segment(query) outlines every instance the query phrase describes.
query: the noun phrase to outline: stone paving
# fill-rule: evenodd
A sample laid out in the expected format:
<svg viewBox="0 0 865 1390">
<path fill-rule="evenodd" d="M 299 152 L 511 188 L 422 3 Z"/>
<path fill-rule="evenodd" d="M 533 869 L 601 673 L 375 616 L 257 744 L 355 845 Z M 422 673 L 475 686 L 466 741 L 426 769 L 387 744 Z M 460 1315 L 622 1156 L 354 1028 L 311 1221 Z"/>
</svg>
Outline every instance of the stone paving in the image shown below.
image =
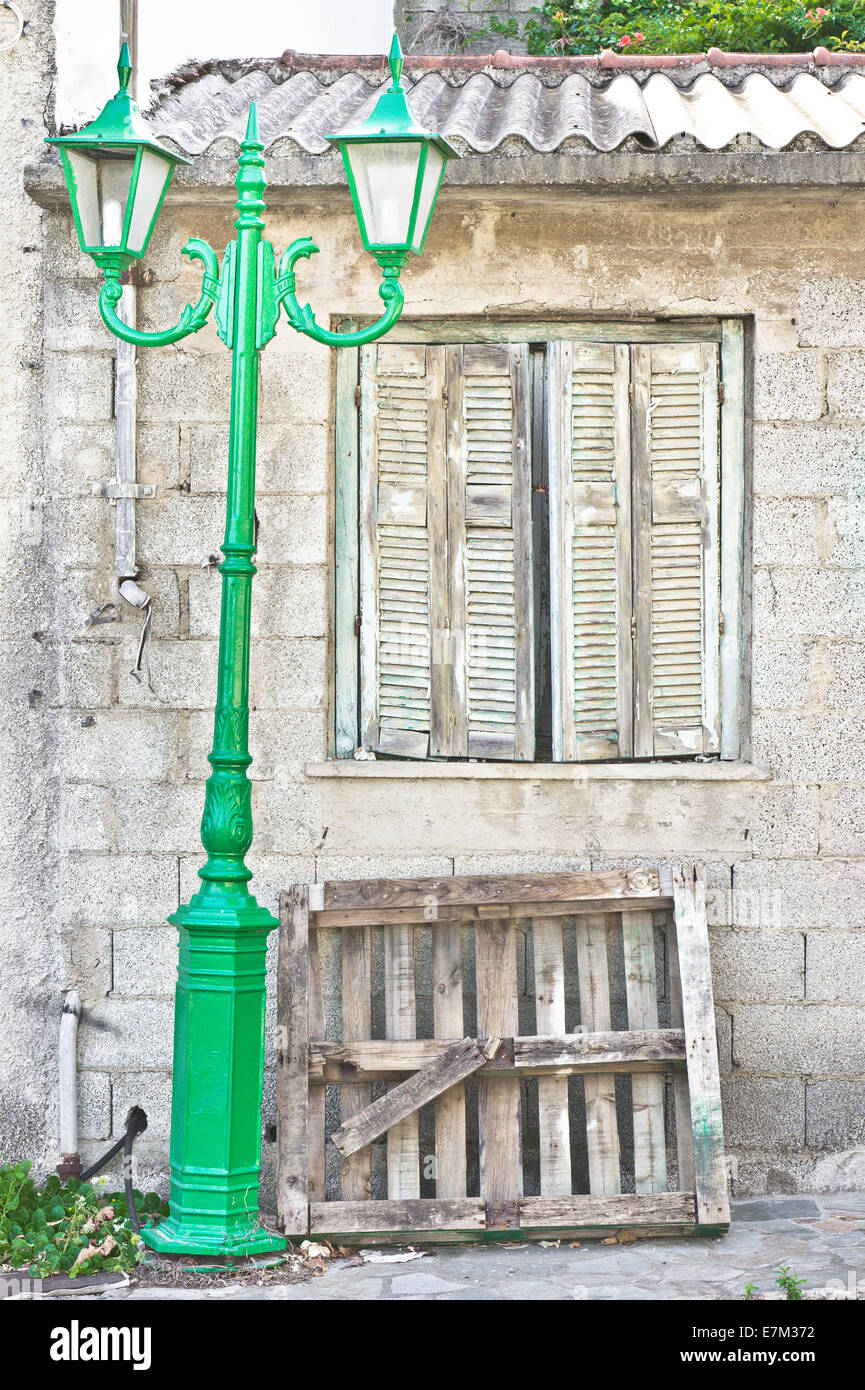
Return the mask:
<svg viewBox="0 0 865 1390">
<path fill-rule="evenodd" d="M 441 1247 L 421 1259 L 403 1264 L 356 1264 L 334 1259 L 326 1274 L 304 1284 L 231 1287 L 200 1291 L 160 1287 L 107 1290 L 101 1299 L 132 1300 L 204 1299 L 317 1301 L 324 1300 L 717 1300 L 742 1298 L 747 1284 L 756 1284 L 761 1294 L 778 1297 L 774 1273 L 781 1264 L 806 1281 L 805 1297 L 865 1297 L 865 1193 L 810 1196 L 777 1196 L 733 1201 L 731 1230 L 725 1237 L 658 1239 L 611 1245 L 588 1241 L 572 1249 L 566 1240 L 557 1245 Z"/>
</svg>

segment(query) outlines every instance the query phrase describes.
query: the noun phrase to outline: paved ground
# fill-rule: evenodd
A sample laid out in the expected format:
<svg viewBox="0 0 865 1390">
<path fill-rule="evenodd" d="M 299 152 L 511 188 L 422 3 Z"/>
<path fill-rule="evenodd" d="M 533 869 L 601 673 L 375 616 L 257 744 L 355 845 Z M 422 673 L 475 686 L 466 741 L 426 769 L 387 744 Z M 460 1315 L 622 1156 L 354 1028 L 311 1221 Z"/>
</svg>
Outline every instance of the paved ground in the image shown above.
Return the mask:
<svg viewBox="0 0 865 1390">
<path fill-rule="evenodd" d="M 774 1271 L 783 1264 L 806 1281 L 805 1297 L 856 1297 L 865 1300 L 865 1193 L 826 1196 L 783 1196 L 735 1201 L 730 1232 L 722 1238 L 656 1239 L 608 1246 L 584 1241 L 578 1248 L 532 1245 L 445 1247 L 412 1262 L 353 1264 L 341 1259 L 332 1261 L 325 1274 L 306 1283 L 251 1285 L 205 1290 L 133 1287 L 107 1291 L 100 1298 L 122 1300 L 206 1299 L 319 1301 L 324 1300 L 665 1300 L 742 1298 L 747 1284 L 756 1284 L 762 1293 L 778 1295 Z"/>
</svg>

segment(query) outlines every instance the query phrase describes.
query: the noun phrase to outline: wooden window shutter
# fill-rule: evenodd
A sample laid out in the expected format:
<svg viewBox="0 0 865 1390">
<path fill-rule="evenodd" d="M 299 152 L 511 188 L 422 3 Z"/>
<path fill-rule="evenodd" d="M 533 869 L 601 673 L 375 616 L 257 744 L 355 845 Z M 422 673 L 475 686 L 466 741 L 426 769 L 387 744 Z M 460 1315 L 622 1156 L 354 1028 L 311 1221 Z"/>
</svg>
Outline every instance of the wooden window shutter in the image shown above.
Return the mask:
<svg viewBox="0 0 865 1390">
<path fill-rule="evenodd" d="M 361 356 L 361 420 L 360 443 L 361 485 L 361 719 L 363 747 L 405 757 L 425 758 L 428 754 L 431 717 L 432 618 L 436 603 L 431 594 L 431 558 L 442 549 L 445 424 L 444 410 L 445 364 L 443 348 L 384 344 L 363 348 Z"/>
<path fill-rule="evenodd" d="M 551 636 L 553 691 L 553 758 L 558 761 L 596 760 L 632 756 L 631 528 L 630 481 L 629 349 L 621 345 L 556 342 L 548 346 L 548 379 L 551 569 Z"/>
<path fill-rule="evenodd" d="M 632 352 L 633 405 L 635 681 L 635 756 L 656 756 L 718 752 L 720 740 L 719 677 L 719 448 L 718 349 L 716 344 L 634 345 Z"/>
<path fill-rule="evenodd" d="M 464 757 L 530 759 L 534 756 L 533 602 L 529 441 L 528 349 L 526 345 L 433 346 L 384 344 L 362 350 L 361 409 L 361 696 L 363 746 L 403 757 Z"/>
<path fill-rule="evenodd" d="M 529 361 L 527 344 L 472 344 L 448 348 L 448 452 L 449 625 L 451 637 L 451 706 L 442 731 L 442 745 L 431 750 L 457 756 L 530 761 L 534 756 L 534 671 L 529 379 Z"/>
</svg>

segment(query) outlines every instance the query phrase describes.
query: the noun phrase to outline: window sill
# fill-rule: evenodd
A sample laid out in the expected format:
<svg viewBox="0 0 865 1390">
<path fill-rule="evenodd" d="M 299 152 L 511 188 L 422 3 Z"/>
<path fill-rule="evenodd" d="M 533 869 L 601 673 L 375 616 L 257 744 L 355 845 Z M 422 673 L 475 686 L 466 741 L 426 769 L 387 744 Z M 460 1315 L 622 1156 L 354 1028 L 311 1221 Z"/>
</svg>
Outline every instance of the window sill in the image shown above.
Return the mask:
<svg viewBox="0 0 865 1390">
<path fill-rule="evenodd" d="M 769 766 L 740 762 L 704 762 L 588 763 L 437 763 L 394 760 L 358 761 L 347 759 L 307 764 L 304 770 L 308 778 L 366 779 L 570 781 L 574 782 L 605 781 L 765 782 L 773 779 Z"/>
</svg>

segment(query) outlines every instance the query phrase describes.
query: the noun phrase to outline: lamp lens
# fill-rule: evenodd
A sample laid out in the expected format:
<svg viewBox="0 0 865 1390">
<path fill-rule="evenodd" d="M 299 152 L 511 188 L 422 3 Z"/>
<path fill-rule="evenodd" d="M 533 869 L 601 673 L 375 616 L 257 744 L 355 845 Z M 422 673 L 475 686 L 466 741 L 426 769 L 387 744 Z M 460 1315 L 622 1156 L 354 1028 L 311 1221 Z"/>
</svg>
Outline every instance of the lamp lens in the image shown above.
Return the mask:
<svg viewBox="0 0 865 1390">
<path fill-rule="evenodd" d="M 346 151 L 353 175 L 359 212 L 369 245 L 379 247 L 399 247 L 407 245 L 419 162 L 422 147 L 419 142 L 381 141 L 346 145 Z"/>
<path fill-rule="evenodd" d="M 143 149 L 141 153 L 139 172 L 129 230 L 127 246 L 129 251 L 142 252 L 171 172 L 171 162 L 152 151 Z"/>
</svg>

